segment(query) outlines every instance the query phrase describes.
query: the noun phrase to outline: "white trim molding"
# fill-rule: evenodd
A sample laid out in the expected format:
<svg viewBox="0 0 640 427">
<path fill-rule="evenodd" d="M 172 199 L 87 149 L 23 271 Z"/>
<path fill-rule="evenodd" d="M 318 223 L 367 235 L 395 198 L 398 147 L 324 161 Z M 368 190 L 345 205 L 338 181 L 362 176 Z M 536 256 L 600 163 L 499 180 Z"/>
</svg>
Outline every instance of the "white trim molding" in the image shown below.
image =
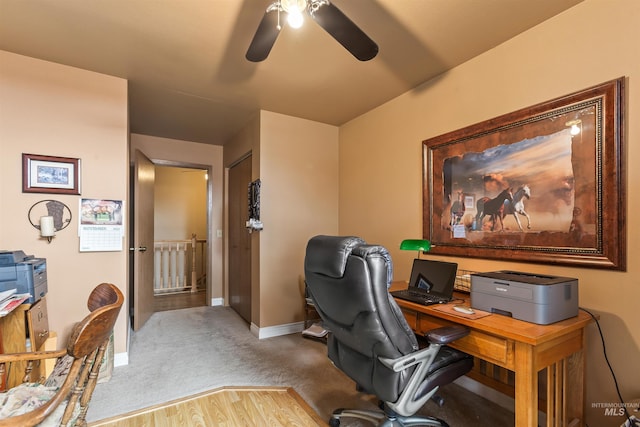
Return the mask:
<svg viewBox="0 0 640 427">
<path fill-rule="evenodd" d="M 293 323 L 260 328 L 252 322 L 250 329 L 253 334 L 260 339 L 296 333 L 300 333 L 304 328 L 304 322 L 297 322 Z"/>
</svg>

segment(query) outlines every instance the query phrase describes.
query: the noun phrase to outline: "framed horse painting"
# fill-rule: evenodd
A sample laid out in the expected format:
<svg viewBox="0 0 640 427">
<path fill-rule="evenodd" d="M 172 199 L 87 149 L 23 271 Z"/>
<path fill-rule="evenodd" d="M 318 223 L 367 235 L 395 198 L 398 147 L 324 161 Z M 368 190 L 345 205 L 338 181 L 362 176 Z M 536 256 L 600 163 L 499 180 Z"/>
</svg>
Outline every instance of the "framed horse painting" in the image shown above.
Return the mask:
<svg viewBox="0 0 640 427">
<path fill-rule="evenodd" d="M 437 254 L 602 268 L 626 271 L 626 180 L 623 137 L 624 78 L 620 78 L 587 89 L 423 141 L 423 234 L 432 244 L 431 252 Z"/>
</svg>

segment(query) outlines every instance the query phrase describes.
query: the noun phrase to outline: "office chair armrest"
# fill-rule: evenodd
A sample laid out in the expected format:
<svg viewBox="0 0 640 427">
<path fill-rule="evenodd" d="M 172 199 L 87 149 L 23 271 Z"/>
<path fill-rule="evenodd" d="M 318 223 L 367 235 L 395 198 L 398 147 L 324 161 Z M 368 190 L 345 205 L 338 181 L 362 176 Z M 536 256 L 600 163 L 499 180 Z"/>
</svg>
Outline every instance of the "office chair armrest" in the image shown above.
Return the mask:
<svg viewBox="0 0 640 427">
<path fill-rule="evenodd" d="M 436 344 L 394 359 L 379 357 L 379 359 L 382 363 L 384 365 L 396 372 L 400 372 L 413 366 L 417 365 L 426 361 L 431 362 L 429 358 L 433 359 L 437 353 L 440 346 Z"/>
<path fill-rule="evenodd" d="M 431 330 L 424 336 L 429 342 L 433 344 L 444 345 L 463 337 L 469 334 L 469 329 L 461 325 L 450 325 Z"/>
<path fill-rule="evenodd" d="M 435 358 L 441 346 L 449 343 L 465 336 L 469 334 L 469 329 L 461 325 L 450 325 L 431 330 L 424 336 L 428 339 L 430 346 L 395 359 L 385 358 L 380 357 L 379 360 L 386 366 L 396 372 L 399 372 L 423 362 L 431 363 L 431 359 Z"/>
</svg>

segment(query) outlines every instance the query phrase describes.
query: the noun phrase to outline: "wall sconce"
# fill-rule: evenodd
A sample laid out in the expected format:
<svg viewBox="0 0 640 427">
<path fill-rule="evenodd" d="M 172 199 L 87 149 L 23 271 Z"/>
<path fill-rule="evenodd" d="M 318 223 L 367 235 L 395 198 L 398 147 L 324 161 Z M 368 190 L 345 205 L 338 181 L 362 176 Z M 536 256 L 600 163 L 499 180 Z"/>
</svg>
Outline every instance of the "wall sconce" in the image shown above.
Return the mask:
<svg viewBox="0 0 640 427">
<path fill-rule="evenodd" d="M 403 250 L 413 250 L 418 251 L 418 259 L 420 259 L 420 253 L 424 251 L 424 252 L 429 251 L 431 247 L 431 243 L 427 240 L 417 239 L 406 239 L 401 242 L 400 249 Z"/>
<path fill-rule="evenodd" d="M 28 214 L 28 219 L 32 226 L 40 231 L 40 236 L 46 239 L 50 244 L 56 232 L 65 228 L 70 224 L 72 217 L 71 211 L 68 206 L 61 202 L 54 200 L 41 200 L 30 207 Z M 32 216 L 38 218 L 37 224 L 32 220 Z"/>
<path fill-rule="evenodd" d="M 51 242 L 52 238 L 55 237 L 55 233 L 54 220 L 53 216 L 41 216 L 40 219 L 40 233 L 41 237 L 47 238 L 49 244 Z"/>
</svg>

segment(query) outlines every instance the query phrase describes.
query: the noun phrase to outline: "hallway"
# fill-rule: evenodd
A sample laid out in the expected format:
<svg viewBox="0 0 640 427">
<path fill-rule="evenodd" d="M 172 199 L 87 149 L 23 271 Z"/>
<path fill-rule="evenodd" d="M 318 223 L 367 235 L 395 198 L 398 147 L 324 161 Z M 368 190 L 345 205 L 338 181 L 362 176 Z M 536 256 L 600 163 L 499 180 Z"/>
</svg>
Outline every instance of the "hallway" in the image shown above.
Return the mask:
<svg viewBox="0 0 640 427">
<path fill-rule="evenodd" d="M 154 296 L 153 303 L 153 311 L 157 312 L 204 306 L 206 306 L 206 290 L 202 290 L 197 292 L 185 292 L 161 295 Z"/>
</svg>

